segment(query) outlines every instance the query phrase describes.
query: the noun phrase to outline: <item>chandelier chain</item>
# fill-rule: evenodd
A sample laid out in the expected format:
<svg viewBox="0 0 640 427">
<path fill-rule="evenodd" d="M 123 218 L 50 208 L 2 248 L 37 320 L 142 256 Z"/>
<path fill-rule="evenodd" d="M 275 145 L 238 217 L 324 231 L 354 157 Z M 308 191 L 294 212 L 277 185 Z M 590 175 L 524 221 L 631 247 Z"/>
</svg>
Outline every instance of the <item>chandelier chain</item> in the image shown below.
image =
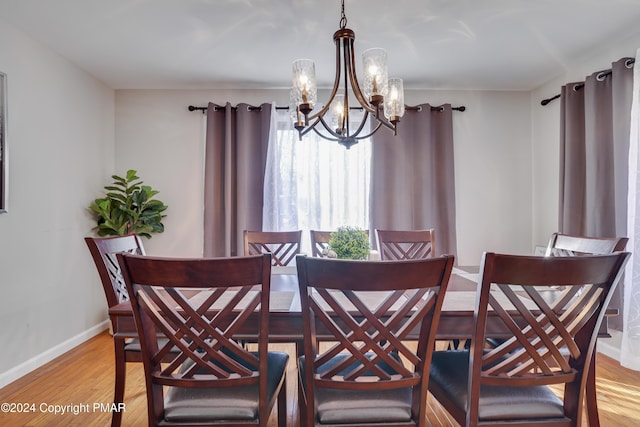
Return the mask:
<svg viewBox="0 0 640 427">
<path fill-rule="evenodd" d="M 346 28 L 347 22 L 347 20 L 345 12 L 344 0 L 342 0 L 341 5 L 341 11 L 340 28 L 342 29 Z"/>
</svg>

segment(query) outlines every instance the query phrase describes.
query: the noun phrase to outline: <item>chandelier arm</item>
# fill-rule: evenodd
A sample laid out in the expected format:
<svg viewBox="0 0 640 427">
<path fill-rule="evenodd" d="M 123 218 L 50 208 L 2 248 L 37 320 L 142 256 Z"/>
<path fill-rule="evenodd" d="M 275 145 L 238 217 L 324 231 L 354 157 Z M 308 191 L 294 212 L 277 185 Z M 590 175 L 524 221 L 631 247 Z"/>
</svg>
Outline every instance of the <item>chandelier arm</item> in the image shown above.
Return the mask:
<svg viewBox="0 0 640 427">
<path fill-rule="evenodd" d="M 320 122 L 320 119 L 316 117 L 315 121 L 311 124 L 306 125 L 305 127 L 298 131 L 301 137 L 305 135 L 315 128 L 314 127 Z"/>
<path fill-rule="evenodd" d="M 344 120 L 343 127 L 345 133 L 346 134 L 342 136 L 351 137 L 350 130 L 349 103 L 348 80 L 349 70 L 350 66 L 349 57 L 348 40 L 353 41 L 353 38 L 346 39 L 341 37 L 342 50 L 344 63 L 342 64 L 344 68 L 343 94 L 344 102 L 344 107 L 343 116 Z"/>
<path fill-rule="evenodd" d="M 381 117 L 376 117 L 377 120 L 379 124 L 394 132 L 395 134 L 396 130 L 396 126 L 393 124 L 387 121 L 385 118 Z"/>
<path fill-rule="evenodd" d="M 326 140 L 339 142 L 341 138 L 334 132 L 322 118 L 317 118 L 313 125 L 305 127 L 303 130 L 299 131 L 301 137 L 313 130 L 316 134 Z M 395 128 L 392 125 L 381 119 L 377 121 L 377 123 L 373 129 L 367 134 L 363 136 L 357 136 L 361 133 L 369 113 L 365 110 L 364 116 L 356 132 L 350 137 L 357 140 L 362 140 L 370 137 L 379 130 L 381 126 L 384 126 L 390 130 L 395 132 Z M 319 131 L 316 126 L 318 122 L 322 123 L 323 127 L 330 133 L 331 137 Z"/>
<path fill-rule="evenodd" d="M 395 125 L 384 117 L 380 115 L 380 107 L 376 107 L 375 110 L 375 115 L 373 112 L 372 114 L 380 125 L 382 125 L 388 129 L 394 132 L 394 134 L 396 133 L 397 129 Z M 377 129 L 381 126 L 377 126 L 376 129 Z"/>
<path fill-rule="evenodd" d="M 372 136 L 384 123 L 385 122 L 379 121 L 373 130 L 372 130 L 366 135 L 358 137 L 355 137 L 356 140 L 360 140 L 368 138 Z"/>
<path fill-rule="evenodd" d="M 339 142 L 344 139 L 349 139 L 362 140 L 370 137 L 379 129 L 383 122 L 378 122 L 375 128 L 371 132 L 366 135 L 362 136 L 356 136 L 360 133 L 358 131 L 355 135 L 348 137 L 350 138 L 344 137 L 331 137 L 320 132 L 316 127 L 310 128 L 305 129 L 305 133 L 312 130 L 319 136 L 326 140 L 337 142 Z M 329 130 L 332 136 L 335 134 Z"/>
<path fill-rule="evenodd" d="M 321 123 L 327 132 L 329 132 L 331 135 L 339 140 L 342 136 L 333 130 L 331 128 L 327 122 L 325 121 L 323 117 L 319 117 L 318 119 Z"/>
<path fill-rule="evenodd" d="M 376 110 L 372 107 L 369 104 L 362 93 L 358 83 L 355 71 L 355 59 L 354 44 L 354 40 L 352 37 L 346 47 L 345 45 L 345 49 L 348 53 L 350 60 L 344 59 L 348 64 L 348 73 L 351 85 L 352 90 L 355 96 L 359 103 L 364 109 L 372 114 L 376 114 Z M 345 53 L 345 58 L 347 55 Z"/>
<path fill-rule="evenodd" d="M 335 79 L 334 81 L 333 88 L 328 100 L 320 111 L 307 117 L 307 121 L 314 120 L 323 116 L 329 109 L 337 93 L 340 84 L 341 76 L 341 67 L 340 69 L 341 61 L 340 55 L 341 51 L 340 44 L 340 39 L 336 38 L 337 32 L 334 36 L 334 40 L 336 47 L 336 57 L 335 61 L 336 65 Z"/>
<path fill-rule="evenodd" d="M 367 138 L 377 131 L 381 125 L 390 126 L 382 121 L 378 121 L 377 126 L 376 124 L 375 129 L 365 136 L 359 136 L 363 129 L 367 121 L 369 114 L 365 109 L 364 114 L 356 131 L 351 134 L 341 135 L 332 130 L 326 122 L 321 117 L 319 119 L 324 127 L 335 139 L 329 139 L 339 141 L 345 139 L 352 139 L 361 140 Z M 314 127 L 313 129 L 321 136 L 325 137 Z"/>
<path fill-rule="evenodd" d="M 361 132 L 368 116 L 368 112 L 365 112 L 364 117 L 357 131 L 353 135 L 349 136 L 341 136 L 332 131 L 328 124 L 321 118 L 318 118 L 314 124 L 314 126 L 309 126 L 299 133 L 303 136 L 313 130 L 316 134 L 326 140 L 337 142 L 339 142 L 344 139 L 350 139 L 348 138 L 359 140 L 365 139 L 369 137 L 379 129 L 383 122 L 378 122 L 375 128 L 371 132 L 364 136 L 358 136 Z M 319 131 L 316 125 L 319 121 L 330 135 L 327 135 Z"/>
<path fill-rule="evenodd" d="M 326 140 L 337 142 L 339 142 L 339 138 L 337 137 L 335 137 L 333 138 L 322 133 L 317 129 L 314 127 L 315 128 L 311 128 L 317 135 Z"/>
<path fill-rule="evenodd" d="M 362 139 L 357 137 L 361 132 L 363 129 L 369 115 L 369 112 L 365 109 L 363 117 L 357 129 L 353 134 L 354 135 L 347 135 L 358 139 Z"/>
<path fill-rule="evenodd" d="M 333 141 L 338 141 L 343 137 L 334 131 L 333 131 L 329 125 L 324 121 L 323 117 L 319 117 L 315 119 L 314 123 L 310 125 L 299 131 L 300 137 L 304 136 L 312 130 L 316 132 L 317 134 L 325 139 Z M 321 123 L 324 128 L 334 139 L 333 139 L 322 133 L 317 129 L 319 123 Z"/>
</svg>

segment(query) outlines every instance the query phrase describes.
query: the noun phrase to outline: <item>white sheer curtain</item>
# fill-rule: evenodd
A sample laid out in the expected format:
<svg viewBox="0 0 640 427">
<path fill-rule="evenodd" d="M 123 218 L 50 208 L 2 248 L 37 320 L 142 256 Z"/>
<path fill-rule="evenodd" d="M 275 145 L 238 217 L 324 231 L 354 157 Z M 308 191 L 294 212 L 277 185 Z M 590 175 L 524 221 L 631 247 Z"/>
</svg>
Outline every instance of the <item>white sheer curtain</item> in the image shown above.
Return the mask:
<svg viewBox="0 0 640 427">
<path fill-rule="evenodd" d="M 312 131 L 300 141 L 297 130 L 293 128 L 288 111 L 273 108 L 264 184 L 263 230 L 270 231 L 303 230 L 302 252 L 311 254 L 308 230 L 333 230 L 342 225 L 349 225 L 367 229 L 369 224 L 369 202 L 371 163 L 371 140 L 362 141 L 347 150 L 337 143 L 322 139 Z"/>
<path fill-rule="evenodd" d="M 633 97 L 631 115 L 629 158 L 628 215 L 627 223 L 629 239 L 627 250 L 633 254 L 626 268 L 624 288 L 624 315 L 621 351 L 621 365 L 636 370 L 640 370 L 640 255 L 640 200 L 640 172 L 639 168 L 640 160 L 640 66 L 636 65 L 634 69 Z M 637 53 L 636 58 L 640 58 L 640 48 Z"/>
</svg>

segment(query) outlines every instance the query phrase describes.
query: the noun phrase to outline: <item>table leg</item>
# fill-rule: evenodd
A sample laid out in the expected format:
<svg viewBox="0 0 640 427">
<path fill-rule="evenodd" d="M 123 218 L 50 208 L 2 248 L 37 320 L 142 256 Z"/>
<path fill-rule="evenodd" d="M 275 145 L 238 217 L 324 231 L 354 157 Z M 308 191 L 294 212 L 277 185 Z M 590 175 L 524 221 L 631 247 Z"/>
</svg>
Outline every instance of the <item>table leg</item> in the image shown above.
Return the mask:
<svg viewBox="0 0 640 427">
<path fill-rule="evenodd" d="M 114 396 L 114 408 L 117 408 L 123 401 L 125 388 L 126 370 L 125 340 L 121 338 L 114 338 L 115 362 Z M 122 412 L 114 409 L 112 412 L 112 416 L 111 427 L 121 427 Z"/>
</svg>

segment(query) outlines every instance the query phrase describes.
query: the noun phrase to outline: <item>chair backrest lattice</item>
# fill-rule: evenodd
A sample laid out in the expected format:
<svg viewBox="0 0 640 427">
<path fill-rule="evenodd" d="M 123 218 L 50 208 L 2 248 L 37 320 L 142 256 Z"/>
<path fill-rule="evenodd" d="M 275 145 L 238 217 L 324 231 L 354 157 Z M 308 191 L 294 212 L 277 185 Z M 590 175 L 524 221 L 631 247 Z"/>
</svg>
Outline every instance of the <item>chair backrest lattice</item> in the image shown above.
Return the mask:
<svg viewBox="0 0 640 427">
<path fill-rule="evenodd" d="M 622 268 L 629 254 L 621 253 L 610 255 L 558 257 L 545 258 L 485 253 L 481 273 L 480 303 L 476 311 L 478 321 L 472 344 L 474 354 L 482 354 L 482 358 L 473 358 L 473 376 L 480 379 L 479 383 L 490 385 L 527 385 L 576 384 L 576 391 L 584 387 L 584 373 L 591 356 L 598 329 L 614 288 L 622 273 Z M 491 350 L 483 349 L 482 344 L 486 339 L 484 333 L 490 312 L 493 322 L 500 322 L 514 335 Z"/>
<path fill-rule="evenodd" d="M 272 266 L 286 266 L 293 262 L 295 258 L 300 252 L 302 231 L 285 231 L 281 232 L 263 231 L 244 231 L 244 252 L 246 256 L 267 253 L 272 253 Z"/>
<path fill-rule="evenodd" d="M 383 260 L 396 260 L 423 259 L 435 256 L 435 234 L 433 229 L 425 230 L 377 230 L 378 242 L 381 258 Z"/>
<path fill-rule="evenodd" d="M 546 249 L 545 256 L 578 256 L 598 254 L 607 254 L 615 252 L 624 251 L 628 240 L 626 237 L 609 237 L 603 238 L 576 236 L 558 233 L 553 233 Z"/>
<path fill-rule="evenodd" d="M 392 292 L 385 296 L 381 302 L 372 306 L 367 304 L 366 297 L 359 296 L 357 292 L 347 291 L 331 291 L 327 289 L 316 288 L 310 299 L 310 307 L 316 315 L 317 319 L 327 327 L 338 342 L 321 356 L 316 359 L 316 381 L 318 385 L 336 380 L 356 382 L 360 380 L 370 381 L 374 375 L 377 381 L 392 381 L 392 373 L 402 380 L 410 380 L 412 386 L 418 378 L 412 370 L 407 369 L 399 359 L 394 357 L 394 353 L 405 358 L 413 364 L 418 364 L 418 359 L 414 355 L 411 349 L 401 342 L 410 328 L 404 326 L 406 322 L 414 326 L 435 306 L 435 293 L 425 290 L 418 290 L 408 299 L 403 292 Z M 341 362 L 328 369 L 324 369 L 322 363 L 328 356 L 344 352 L 347 356 Z M 345 335 L 342 329 L 335 328 L 333 324 L 335 317 L 339 317 L 349 330 Z M 385 370 L 379 366 L 380 361 L 386 364 Z M 390 312 L 388 308 L 396 306 L 394 312 Z M 413 317 L 405 319 L 411 310 Z"/>
<path fill-rule="evenodd" d="M 86 237 L 85 241 L 90 251 L 100 276 L 109 307 L 110 307 L 129 300 L 129 296 L 122 275 L 121 269 L 115 256 L 119 253 L 125 253 L 141 255 L 145 255 L 145 251 L 140 236 L 134 235 L 128 235 L 126 236 L 117 236 L 97 238 L 90 237 Z"/>
<path fill-rule="evenodd" d="M 299 256 L 297 262 L 304 328 L 305 382 L 310 385 L 306 391 L 307 402 L 312 402 L 315 388 L 362 390 L 385 390 L 412 386 L 415 402 L 426 402 L 426 387 L 421 386 L 427 378 L 437 325 L 446 287 L 453 265 L 453 256 L 427 260 L 393 261 L 352 261 Z M 320 350 L 315 337 L 321 332 L 332 344 Z M 408 333 L 417 331 L 420 337 L 417 346 L 408 345 L 406 339 Z"/>
</svg>

